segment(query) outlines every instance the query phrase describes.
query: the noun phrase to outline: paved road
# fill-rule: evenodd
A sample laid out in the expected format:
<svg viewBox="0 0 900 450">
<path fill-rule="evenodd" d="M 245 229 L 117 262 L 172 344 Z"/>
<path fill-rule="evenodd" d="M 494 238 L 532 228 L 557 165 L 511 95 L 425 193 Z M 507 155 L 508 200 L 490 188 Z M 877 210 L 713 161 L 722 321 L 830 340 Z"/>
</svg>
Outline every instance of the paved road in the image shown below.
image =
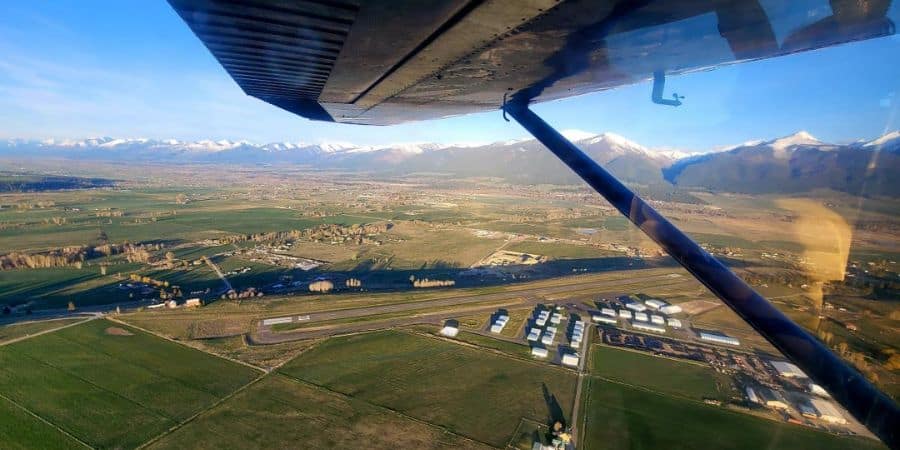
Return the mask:
<svg viewBox="0 0 900 450">
<path fill-rule="evenodd" d="M 462 296 L 406 303 L 336 310 L 308 313 L 301 316 L 285 315 L 281 317 L 291 317 L 291 322 L 302 322 L 309 325 L 305 328 L 287 332 L 274 332 L 271 325 L 265 325 L 261 321 L 253 341 L 259 344 L 268 344 L 321 337 L 421 323 L 438 323 L 442 320 L 450 317 L 496 310 L 500 308 L 534 306 L 541 303 L 548 303 L 546 296 L 617 287 L 625 283 L 654 281 L 678 283 L 684 280 L 670 277 L 668 273 L 624 280 L 605 280 L 582 283 L 575 280 L 570 284 L 489 294 Z M 403 312 L 410 312 L 409 316 L 405 317 L 352 323 L 336 324 L 327 322 L 332 321 Z M 415 311 L 453 307 L 453 311 L 415 314 Z M 475 305 L 465 309 L 466 304 L 492 302 L 491 305 Z M 622 294 L 617 292 L 596 295 L 608 297 Z"/>
<path fill-rule="evenodd" d="M 229 292 L 233 290 L 232 286 L 224 274 L 220 269 L 217 264 L 216 264 L 209 258 L 203 255 L 203 259 L 210 268 L 213 269 L 223 282 L 226 288 L 225 293 Z"/>
</svg>

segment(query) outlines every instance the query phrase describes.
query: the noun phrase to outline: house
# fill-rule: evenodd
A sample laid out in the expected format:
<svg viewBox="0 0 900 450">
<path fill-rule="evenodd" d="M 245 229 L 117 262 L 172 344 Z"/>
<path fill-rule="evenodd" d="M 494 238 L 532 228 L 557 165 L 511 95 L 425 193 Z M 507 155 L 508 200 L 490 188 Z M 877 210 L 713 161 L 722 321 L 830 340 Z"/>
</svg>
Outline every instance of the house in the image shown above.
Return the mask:
<svg viewBox="0 0 900 450">
<path fill-rule="evenodd" d="M 547 349 L 542 347 L 532 347 L 531 352 L 532 356 L 534 356 L 540 358 L 545 358 L 547 357 L 549 353 Z"/>
</svg>

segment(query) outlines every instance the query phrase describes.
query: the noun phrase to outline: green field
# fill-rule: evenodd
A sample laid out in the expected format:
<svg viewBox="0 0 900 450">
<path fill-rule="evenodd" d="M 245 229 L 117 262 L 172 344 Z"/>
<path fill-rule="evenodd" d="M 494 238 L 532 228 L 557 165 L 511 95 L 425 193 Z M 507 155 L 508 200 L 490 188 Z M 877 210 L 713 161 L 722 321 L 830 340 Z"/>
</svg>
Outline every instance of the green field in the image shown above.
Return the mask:
<svg viewBox="0 0 900 450">
<path fill-rule="evenodd" d="M 30 414 L 6 399 L 0 397 L 0 448 L 12 450 L 48 449 L 82 449 L 86 447 L 53 427 Z"/>
<path fill-rule="evenodd" d="M 598 345 L 592 349 L 591 374 L 624 383 L 647 388 L 658 392 L 696 399 L 723 397 L 723 393 L 717 388 L 717 382 L 722 383 L 727 382 L 727 377 L 720 376 L 710 367 L 610 347 Z"/>
<path fill-rule="evenodd" d="M 249 368 L 104 320 L 94 320 L 87 323 L 0 347 L 0 394 L 91 445 L 103 448 L 136 446 L 212 404 L 255 378 L 259 373 Z"/>
<path fill-rule="evenodd" d="M 436 339 L 390 331 L 331 339 L 304 353 L 298 358 L 282 367 L 281 371 L 288 375 L 368 402 L 395 410 L 424 421 L 446 427 L 452 431 L 495 446 L 503 446 L 511 437 L 523 417 L 545 423 L 555 407 L 567 416 L 571 411 L 575 379 L 574 373 L 543 364 L 536 364 L 481 351 Z M 558 407 L 551 398 L 555 397 Z"/>
<path fill-rule="evenodd" d="M 438 428 L 411 419 L 360 400 L 323 390 L 278 374 L 269 376 L 193 421 L 150 445 L 154 449 L 185 449 L 279 448 L 408 449 L 485 449 L 489 447 L 467 440 Z"/>
<path fill-rule="evenodd" d="M 584 410 L 586 414 L 581 448 L 590 450 L 643 449 L 750 449 L 784 450 L 807 449 L 825 450 L 881 448 L 877 442 L 868 439 L 838 437 L 801 426 L 777 422 L 696 402 L 679 399 L 596 379 L 591 379 L 585 389 Z"/>
<path fill-rule="evenodd" d="M 47 320 L 12 324 L 8 325 L 0 325 L 0 343 L 42 332 L 71 324 L 83 319 L 79 318 L 71 319 Z"/>
</svg>

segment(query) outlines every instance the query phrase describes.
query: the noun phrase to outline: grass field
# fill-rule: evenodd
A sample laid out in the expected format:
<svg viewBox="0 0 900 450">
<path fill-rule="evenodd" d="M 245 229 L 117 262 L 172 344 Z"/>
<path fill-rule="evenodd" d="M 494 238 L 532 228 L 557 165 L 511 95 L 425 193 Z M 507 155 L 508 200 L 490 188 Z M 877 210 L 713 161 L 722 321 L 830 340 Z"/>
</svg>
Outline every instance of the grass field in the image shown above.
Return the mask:
<svg viewBox="0 0 900 450">
<path fill-rule="evenodd" d="M 298 358 L 282 367 L 281 371 L 289 375 L 374 404 L 384 406 L 422 420 L 446 427 L 455 432 L 495 446 L 503 446 L 511 437 L 523 417 L 545 423 L 554 407 L 567 415 L 571 410 L 575 378 L 573 373 L 544 365 L 503 357 L 435 339 L 398 332 L 388 331 L 331 339 L 304 353 Z"/>
<path fill-rule="evenodd" d="M 77 318 L 71 319 L 47 320 L 12 324 L 8 325 L 0 325 L 0 344 L 19 338 L 68 325 L 85 319 Z"/>
<path fill-rule="evenodd" d="M 696 399 L 724 397 L 722 393 L 717 387 L 717 382 L 722 383 L 727 382 L 727 377 L 719 376 L 712 368 L 631 351 L 618 349 L 606 346 L 598 345 L 592 348 L 591 374 L 617 381 L 650 389 L 659 392 Z"/>
<path fill-rule="evenodd" d="M 0 347 L 0 394 L 93 446 L 108 448 L 136 446 L 203 409 L 247 383 L 258 375 L 258 371 L 104 320 L 94 320 L 87 323 Z"/>
<path fill-rule="evenodd" d="M 359 400 L 323 390 L 278 374 L 269 376 L 183 427 L 153 443 L 151 449 L 213 449 L 246 448 L 250 442 L 254 448 L 336 448 L 395 449 L 399 448 L 420 449 L 485 449 L 489 447 L 456 436 L 443 430 L 405 417 Z"/>
<path fill-rule="evenodd" d="M 667 396 L 597 379 L 591 379 L 585 389 L 584 410 L 586 415 L 581 448 L 590 450 L 643 449 L 757 449 L 778 450 L 811 449 L 824 450 L 881 448 L 877 442 L 868 439 L 838 437 L 800 426 L 777 422 L 712 406 Z"/>
<path fill-rule="evenodd" d="M 49 449 L 82 449 L 87 448 L 53 427 L 30 414 L 4 398 L 0 397 L 0 447 L 11 450 Z"/>
</svg>

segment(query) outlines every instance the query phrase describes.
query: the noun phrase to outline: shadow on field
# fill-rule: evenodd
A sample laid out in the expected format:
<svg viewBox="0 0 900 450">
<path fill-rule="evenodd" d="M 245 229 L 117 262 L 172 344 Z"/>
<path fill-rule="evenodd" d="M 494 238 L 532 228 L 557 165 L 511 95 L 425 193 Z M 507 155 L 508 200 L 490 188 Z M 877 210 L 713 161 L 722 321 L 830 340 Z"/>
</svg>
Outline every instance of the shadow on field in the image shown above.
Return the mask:
<svg viewBox="0 0 900 450">
<path fill-rule="evenodd" d="M 385 268 L 366 261 L 349 270 L 324 270 L 320 268 L 307 271 L 297 269 L 272 266 L 266 270 L 260 270 L 229 276 L 228 280 L 237 292 L 253 288 L 267 295 L 310 295 L 309 283 L 320 278 L 333 281 L 335 293 L 426 291 L 448 287 L 415 288 L 411 280 L 453 281 L 452 288 L 487 288 L 572 275 L 653 268 L 677 267 L 677 263 L 669 257 L 639 258 L 635 257 L 605 257 L 607 258 L 558 259 L 539 264 L 473 268 L 465 267 L 452 267 L 446 262 L 431 264 L 426 268 Z M 115 287 L 126 280 L 104 277 L 106 283 L 81 291 L 75 296 L 65 292 L 66 287 L 99 276 L 86 273 L 69 276 L 52 282 L 36 283 L 31 281 L 6 283 L 18 292 L 13 296 L 0 295 L 0 308 L 33 302 L 32 309 L 65 308 L 69 300 L 73 300 L 77 306 L 112 304 L 130 302 L 158 300 L 158 295 L 137 295 L 129 296 L 129 292 Z M 222 281 L 212 275 L 201 278 L 191 274 L 195 273 L 193 269 L 187 272 L 175 270 L 171 271 L 158 270 L 150 273 L 152 277 L 178 285 L 185 296 L 198 297 L 207 305 L 219 300 L 224 290 Z M 361 281 L 361 287 L 348 287 L 350 278 Z M 197 295 L 192 293 L 208 289 L 210 293 Z"/>
</svg>

